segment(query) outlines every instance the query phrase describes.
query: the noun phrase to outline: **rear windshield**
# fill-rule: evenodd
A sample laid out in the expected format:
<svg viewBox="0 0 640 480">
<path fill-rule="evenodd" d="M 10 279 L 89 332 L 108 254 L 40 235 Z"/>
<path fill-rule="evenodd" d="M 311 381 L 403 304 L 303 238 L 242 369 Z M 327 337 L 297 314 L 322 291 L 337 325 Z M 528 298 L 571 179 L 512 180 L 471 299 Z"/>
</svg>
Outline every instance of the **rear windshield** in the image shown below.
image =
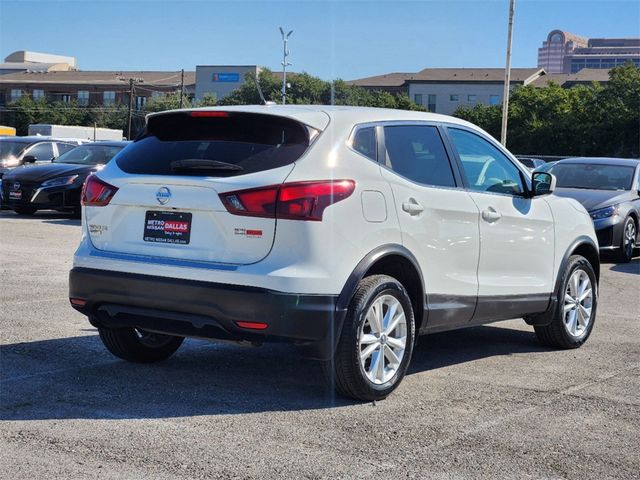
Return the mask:
<svg viewBox="0 0 640 480">
<path fill-rule="evenodd" d="M 302 124 L 286 118 L 270 115 L 246 113 L 231 113 L 216 111 L 196 111 L 167 114 L 150 117 L 145 133 L 121 153 L 116 159 L 117 165 L 125 172 L 135 174 L 209 176 L 232 176 L 267 170 L 290 164 L 302 156 L 309 146 L 310 130 Z"/>
</svg>

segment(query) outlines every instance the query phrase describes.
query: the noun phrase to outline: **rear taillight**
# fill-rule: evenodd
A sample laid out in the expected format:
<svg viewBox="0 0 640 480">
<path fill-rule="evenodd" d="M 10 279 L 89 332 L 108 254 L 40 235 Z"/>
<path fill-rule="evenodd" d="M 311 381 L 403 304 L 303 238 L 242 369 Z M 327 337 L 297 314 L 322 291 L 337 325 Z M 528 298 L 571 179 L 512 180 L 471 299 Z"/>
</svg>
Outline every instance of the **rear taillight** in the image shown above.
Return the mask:
<svg viewBox="0 0 640 480">
<path fill-rule="evenodd" d="M 103 181 L 94 175 L 90 175 L 84 183 L 82 192 L 81 201 L 82 205 L 87 206 L 106 206 L 117 192 L 118 188 Z"/>
<path fill-rule="evenodd" d="M 230 213 L 238 215 L 284 219 L 321 221 L 325 209 L 331 205 L 349 197 L 355 189 L 355 182 L 351 180 L 330 180 L 325 181 L 297 182 L 237 191 L 220 194 L 221 200 Z"/>
</svg>

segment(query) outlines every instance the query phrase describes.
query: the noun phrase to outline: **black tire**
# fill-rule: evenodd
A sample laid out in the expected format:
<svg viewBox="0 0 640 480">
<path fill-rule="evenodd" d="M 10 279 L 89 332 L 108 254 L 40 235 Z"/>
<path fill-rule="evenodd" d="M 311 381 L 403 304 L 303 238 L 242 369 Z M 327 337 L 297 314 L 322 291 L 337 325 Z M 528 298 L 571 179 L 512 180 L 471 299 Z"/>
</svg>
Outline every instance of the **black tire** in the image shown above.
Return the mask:
<svg viewBox="0 0 640 480">
<path fill-rule="evenodd" d="M 17 214 L 22 215 L 30 215 L 34 214 L 37 210 L 36 208 L 23 206 L 15 206 L 17 207 L 13 207 L 13 209 Z"/>
<path fill-rule="evenodd" d="M 99 335 L 103 343 L 112 354 L 120 358 L 131 362 L 144 363 L 158 362 L 169 358 L 181 345 L 185 338 L 181 337 L 153 333 L 131 328 L 114 328 L 98 327 Z"/>
<path fill-rule="evenodd" d="M 591 333 L 595 323 L 597 311 L 598 295 L 596 276 L 593 268 L 590 262 L 585 258 L 579 255 L 574 255 L 570 257 L 564 272 L 562 271 L 561 288 L 559 289 L 555 311 L 552 316 L 553 318 L 550 324 L 543 326 L 534 326 L 535 332 L 540 342 L 548 346 L 566 349 L 571 349 L 580 347 L 587 340 Z M 565 300 L 565 294 L 572 276 L 577 270 L 581 270 L 587 274 L 591 283 L 592 292 L 591 307 L 591 317 L 586 327 L 582 333 L 578 335 L 573 335 L 569 333 L 569 329 L 565 321 L 565 314 L 564 310 Z"/>
<path fill-rule="evenodd" d="M 629 263 L 633 258 L 638 228 L 633 218 L 629 216 L 625 220 L 623 225 L 622 236 L 620 246 L 616 256 L 617 261 L 621 263 Z M 630 229 L 633 233 L 631 235 L 632 239 L 628 237 Z"/>
<path fill-rule="evenodd" d="M 333 360 L 324 364 L 325 374 L 338 393 L 358 400 L 371 401 L 384 399 L 398 386 L 404 377 L 411 358 L 414 343 L 415 331 L 414 313 L 410 299 L 403 285 L 394 278 L 384 275 L 374 275 L 365 278 L 361 281 L 350 304 L 344 323 Z M 360 362 L 360 351 L 359 334 L 364 325 L 366 314 L 375 300 L 384 295 L 389 295 L 398 300 L 404 311 L 406 323 L 406 342 L 403 356 L 393 377 L 381 384 L 376 384 L 368 378 Z M 387 357 L 383 354 L 382 359 L 384 367 Z M 383 346 L 380 351 L 385 351 Z"/>
</svg>

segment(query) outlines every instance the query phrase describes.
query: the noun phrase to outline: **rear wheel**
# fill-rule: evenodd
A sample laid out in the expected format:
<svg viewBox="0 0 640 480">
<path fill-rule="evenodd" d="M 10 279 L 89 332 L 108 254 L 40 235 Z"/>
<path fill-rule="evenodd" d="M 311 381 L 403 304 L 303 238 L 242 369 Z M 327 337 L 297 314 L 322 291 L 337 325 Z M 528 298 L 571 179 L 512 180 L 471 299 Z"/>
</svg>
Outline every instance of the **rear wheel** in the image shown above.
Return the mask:
<svg viewBox="0 0 640 480">
<path fill-rule="evenodd" d="M 618 260 L 623 263 L 627 263 L 632 260 L 636 242 L 637 228 L 634 219 L 631 217 L 627 217 L 624 224 L 620 248 L 618 255 Z"/>
<path fill-rule="evenodd" d="M 37 210 L 36 208 L 24 206 L 15 206 L 17 207 L 13 207 L 13 209 L 17 214 L 24 215 L 30 215 L 34 214 Z"/>
<path fill-rule="evenodd" d="M 384 399 L 399 385 L 405 374 L 411 357 L 414 342 L 415 324 L 411 302 L 405 289 L 396 279 L 385 275 L 373 275 L 362 280 L 350 304 L 333 361 L 325 364 L 326 372 L 338 392 L 351 398 L 368 401 Z"/>
<path fill-rule="evenodd" d="M 538 339 L 545 345 L 567 349 L 576 348 L 582 345 L 591 334 L 596 317 L 597 299 L 597 285 L 595 273 L 589 261 L 582 256 L 576 255 L 570 257 L 562 279 L 562 287 L 558 293 L 557 304 L 551 323 L 547 325 L 534 327 Z"/>
<path fill-rule="evenodd" d="M 115 328 L 99 327 L 99 335 L 103 343 L 112 354 L 127 361 L 143 363 L 148 363 L 161 361 L 170 357 L 180 346 L 185 338 L 174 336 L 150 332 L 143 330 L 132 328 Z"/>
</svg>

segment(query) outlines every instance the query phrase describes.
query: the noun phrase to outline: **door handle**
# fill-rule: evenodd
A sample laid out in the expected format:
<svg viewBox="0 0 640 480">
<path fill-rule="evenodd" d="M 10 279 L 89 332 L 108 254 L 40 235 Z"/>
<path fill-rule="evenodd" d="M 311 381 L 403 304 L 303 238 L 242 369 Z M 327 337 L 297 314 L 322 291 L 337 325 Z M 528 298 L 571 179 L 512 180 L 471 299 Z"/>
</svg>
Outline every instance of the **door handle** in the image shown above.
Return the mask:
<svg viewBox="0 0 640 480">
<path fill-rule="evenodd" d="M 486 222 L 491 223 L 498 221 L 501 217 L 501 214 L 492 207 L 489 207 L 489 208 L 482 211 L 482 217 Z"/>
<path fill-rule="evenodd" d="M 408 213 L 413 216 L 417 215 L 424 211 L 424 207 L 417 202 L 414 198 L 410 198 L 408 201 L 403 203 L 402 206 L 403 211 L 404 211 Z"/>
</svg>

